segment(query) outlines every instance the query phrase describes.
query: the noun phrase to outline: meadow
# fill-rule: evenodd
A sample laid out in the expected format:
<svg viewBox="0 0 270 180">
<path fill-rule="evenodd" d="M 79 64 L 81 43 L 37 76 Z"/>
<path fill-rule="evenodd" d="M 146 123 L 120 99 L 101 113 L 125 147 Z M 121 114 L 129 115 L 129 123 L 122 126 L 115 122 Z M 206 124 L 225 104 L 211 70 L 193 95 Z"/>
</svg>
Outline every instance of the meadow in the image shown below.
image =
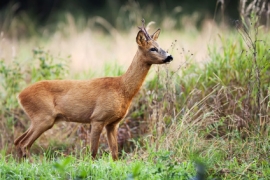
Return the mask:
<svg viewBox="0 0 270 180">
<path fill-rule="evenodd" d="M 270 169 L 270 128 L 269 124 L 270 64 L 269 27 L 259 25 L 257 16 L 252 13 L 241 21 L 235 21 L 233 28 L 224 24 L 218 25 L 211 19 L 205 19 L 199 31 L 194 24 L 192 18 L 182 18 L 182 23 L 186 25 L 180 30 L 172 29 L 173 19 L 165 19 L 161 27 L 162 31 L 157 43 L 174 56 L 174 62 L 159 66 L 153 66 L 143 86 L 133 102 L 127 115 L 122 122 L 118 132 L 118 142 L 120 149 L 120 160 L 115 162 L 111 158 L 106 140 L 106 134 L 102 134 L 98 157 L 96 161 L 90 158 L 88 150 L 90 125 L 60 122 L 38 139 L 31 149 L 32 158 L 20 161 L 16 157 L 13 141 L 28 128 L 30 122 L 17 103 L 16 96 L 27 85 L 45 79 L 87 79 L 104 76 L 117 76 L 123 74 L 131 62 L 136 52 L 137 46 L 135 40 L 139 23 L 132 25 L 129 31 L 121 31 L 114 28 L 104 19 L 96 17 L 87 21 L 79 21 L 67 13 L 65 23 L 58 23 L 58 30 L 48 36 L 45 30 L 43 36 L 35 36 L 27 38 L 13 38 L 9 32 L 1 32 L 0 43 L 0 149 L 0 179 L 193 179 L 269 179 Z M 157 26 L 150 21 L 148 30 L 153 33 Z M 97 28 L 96 23 L 104 29 Z M 80 23 L 85 24 L 82 29 Z M 105 28 L 109 33 L 104 32 Z"/>
</svg>

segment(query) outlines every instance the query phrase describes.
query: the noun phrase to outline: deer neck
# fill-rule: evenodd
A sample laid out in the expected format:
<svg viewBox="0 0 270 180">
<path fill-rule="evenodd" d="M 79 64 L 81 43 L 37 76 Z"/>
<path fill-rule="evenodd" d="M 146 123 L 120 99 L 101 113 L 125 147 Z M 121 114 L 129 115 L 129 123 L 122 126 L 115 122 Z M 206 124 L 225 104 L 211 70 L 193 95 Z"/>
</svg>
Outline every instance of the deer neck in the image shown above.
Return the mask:
<svg viewBox="0 0 270 180">
<path fill-rule="evenodd" d="M 126 73 L 121 76 L 123 84 L 123 88 L 124 96 L 129 99 L 132 99 L 139 90 L 151 66 L 143 61 L 143 58 L 145 58 L 142 53 L 138 50 L 131 64 L 126 72 Z"/>
</svg>

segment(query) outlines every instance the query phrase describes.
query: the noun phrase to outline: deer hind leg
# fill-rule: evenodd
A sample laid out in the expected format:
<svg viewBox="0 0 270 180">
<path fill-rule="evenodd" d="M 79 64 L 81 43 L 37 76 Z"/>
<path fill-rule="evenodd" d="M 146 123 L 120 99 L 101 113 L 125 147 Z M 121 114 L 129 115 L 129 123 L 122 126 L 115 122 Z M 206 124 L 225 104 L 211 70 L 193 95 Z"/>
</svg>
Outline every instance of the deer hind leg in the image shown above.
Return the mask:
<svg viewBox="0 0 270 180">
<path fill-rule="evenodd" d="M 104 125 L 104 123 L 97 122 L 93 122 L 92 124 L 91 122 L 91 132 L 90 136 L 91 140 L 90 139 L 91 154 L 93 159 L 95 159 L 95 158 L 97 154 L 99 143 L 100 135 L 103 129 Z"/>
<path fill-rule="evenodd" d="M 24 140 L 24 138 L 27 134 L 29 132 L 30 128 L 28 128 L 26 132 L 25 132 L 19 137 L 14 141 L 14 144 L 17 149 L 18 153 L 18 156 L 20 157 L 24 156 L 22 154 L 21 147 L 20 149 L 19 145 L 22 140 L 23 138 Z"/>
<path fill-rule="evenodd" d="M 112 155 L 113 160 L 118 160 L 118 149 L 117 136 L 117 132 L 119 124 L 118 122 L 116 123 L 108 124 L 106 127 L 107 135 L 107 139 Z"/>
<path fill-rule="evenodd" d="M 19 142 L 26 136 L 29 131 L 30 128 L 28 128 L 26 132 L 25 132 L 19 137 L 14 141 L 14 145 L 17 146 L 18 146 Z"/>
<path fill-rule="evenodd" d="M 29 156 L 29 150 L 34 142 L 40 135 L 53 126 L 54 122 L 54 118 L 51 117 L 49 118 L 50 117 L 46 118 L 42 121 L 40 121 L 40 119 L 36 121 L 32 121 L 32 123 L 29 129 L 21 136 L 15 141 L 15 145 L 17 146 L 19 150 L 19 154 L 23 157 Z"/>
</svg>

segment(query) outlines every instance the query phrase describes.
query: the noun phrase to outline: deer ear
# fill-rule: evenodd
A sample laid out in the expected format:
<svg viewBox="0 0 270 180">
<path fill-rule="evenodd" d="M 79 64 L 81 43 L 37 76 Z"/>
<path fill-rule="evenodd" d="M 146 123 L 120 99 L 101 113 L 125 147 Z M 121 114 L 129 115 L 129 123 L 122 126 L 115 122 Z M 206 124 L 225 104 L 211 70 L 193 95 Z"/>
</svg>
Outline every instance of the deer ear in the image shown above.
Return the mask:
<svg viewBox="0 0 270 180">
<path fill-rule="evenodd" d="M 140 46 L 145 46 L 147 43 L 146 37 L 143 31 L 140 30 L 137 35 L 136 40 L 137 44 Z"/>
<path fill-rule="evenodd" d="M 159 28 L 155 33 L 154 32 L 152 36 L 151 34 L 151 37 L 155 42 L 158 38 L 161 30 Z"/>
</svg>

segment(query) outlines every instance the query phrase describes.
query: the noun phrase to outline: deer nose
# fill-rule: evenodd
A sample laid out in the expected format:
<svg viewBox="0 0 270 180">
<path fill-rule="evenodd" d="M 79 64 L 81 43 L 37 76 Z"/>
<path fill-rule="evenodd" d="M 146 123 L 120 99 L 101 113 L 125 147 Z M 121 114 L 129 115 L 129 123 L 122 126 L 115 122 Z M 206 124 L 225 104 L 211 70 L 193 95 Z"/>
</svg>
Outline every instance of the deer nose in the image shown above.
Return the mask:
<svg viewBox="0 0 270 180">
<path fill-rule="evenodd" d="M 165 59 L 169 59 L 167 60 L 172 61 L 173 59 L 174 58 L 170 55 Z"/>
<path fill-rule="evenodd" d="M 166 56 L 168 57 L 164 60 L 162 61 L 165 63 L 170 62 L 174 59 L 173 58 L 170 54 L 169 56 Z"/>
</svg>

